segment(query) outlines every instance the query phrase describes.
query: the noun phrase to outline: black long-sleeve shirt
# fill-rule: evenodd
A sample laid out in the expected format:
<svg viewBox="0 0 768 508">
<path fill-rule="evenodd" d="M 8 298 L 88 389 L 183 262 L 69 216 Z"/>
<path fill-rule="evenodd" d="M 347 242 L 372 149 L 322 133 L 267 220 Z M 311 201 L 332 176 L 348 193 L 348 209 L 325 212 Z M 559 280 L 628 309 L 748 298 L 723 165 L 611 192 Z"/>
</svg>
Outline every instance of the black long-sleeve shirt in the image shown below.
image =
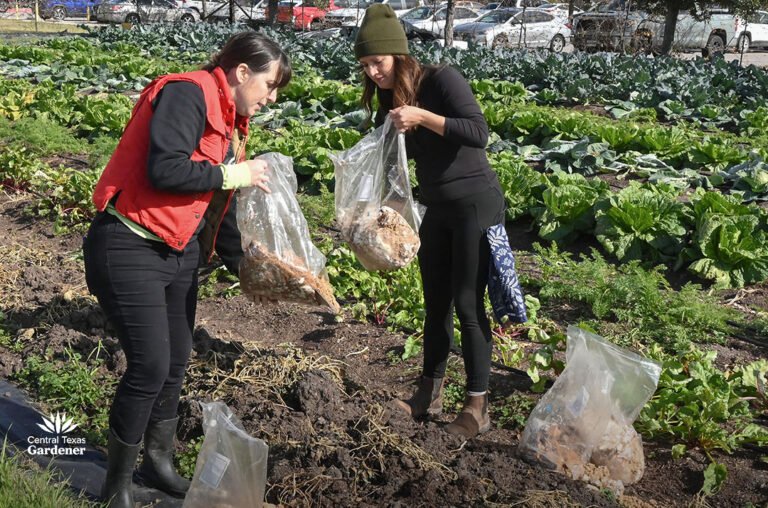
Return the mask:
<svg viewBox="0 0 768 508">
<path fill-rule="evenodd" d="M 207 112 L 203 91 L 195 83 L 183 82 L 170 82 L 164 86 L 153 102 L 154 111 L 150 128 L 150 142 L 147 168 L 149 180 L 154 187 L 163 191 L 181 193 L 216 191 L 221 189 L 223 184 L 223 171 L 208 161 L 193 161 L 189 158 L 199 144 L 204 132 Z M 214 248 L 216 252 L 230 271 L 237 274 L 240 260 L 243 256 L 241 238 L 236 219 L 236 200 L 234 195 L 219 228 Z M 234 154 L 230 143 L 225 162 L 233 162 Z M 203 230 L 205 218 L 197 231 Z"/>
<path fill-rule="evenodd" d="M 491 187 L 498 187 L 499 183 L 488 162 L 485 149 L 488 139 L 488 128 L 487 123 L 468 83 L 458 71 L 450 67 L 425 67 L 426 74 L 422 80 L 417 95 L 418 106 L 433 113 L 445 117 L 445 130 L 444 137 L 422 126 L 406 134 L 406 145 L 408 157 L 415 160 L 421 200 L 425 205 L 457 199 L 481 192 Z M 383 124 L 386 115 L 392 107 L 392 91 L 379 89 L 379 107 L 376 117 L 376 126 Z"/>
<path fill-rule="evenodd" d="M 150 128 L 150 141 L 148 161 L 148 176 L 152 185 L 159 190 L 178 193 L 203 192 L 222 188 L 223 176 L 221 169 L 215 167 L 208 161 L 192 161 L 190 157 L 199 144 L 204 132 L 207 112 L 202 89 L 193 83 L 187 82 L 172 82 L 165 85 L 153 102 L 154 112 Z"/>
</svg>

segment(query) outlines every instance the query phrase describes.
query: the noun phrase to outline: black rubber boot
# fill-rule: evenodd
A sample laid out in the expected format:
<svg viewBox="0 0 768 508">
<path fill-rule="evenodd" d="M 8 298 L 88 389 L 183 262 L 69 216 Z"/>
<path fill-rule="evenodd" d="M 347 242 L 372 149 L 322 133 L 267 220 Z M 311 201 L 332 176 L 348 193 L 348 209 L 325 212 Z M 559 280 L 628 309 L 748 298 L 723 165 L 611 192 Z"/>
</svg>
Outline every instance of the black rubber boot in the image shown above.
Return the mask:
<svg viewBox="0 0 768 508">
<path fill-rule="evenodd" d="M 144 453 L 142 463 L 138 471 L 141 480 L 149 486 L 156 488 L 176 497 L 184 497 L 190 486 L 190 481 L 180 476 L 176 471 L 173 462 L 174 439 L 177 426 L 178 418 L 157 422 L 150 422 L 144 435 Z"/>
<path fill-rule="evenodd" d="M 134 508 L 134 503 L 132 485 L 132 478 L 141 443 L 130 445 L 123 442 L 110 430 L 108 440 L 108 453 L 107 458 L 108 462 L 106 479 L 102 488 L 102 497 L 109 508 Z"/>
</svg>

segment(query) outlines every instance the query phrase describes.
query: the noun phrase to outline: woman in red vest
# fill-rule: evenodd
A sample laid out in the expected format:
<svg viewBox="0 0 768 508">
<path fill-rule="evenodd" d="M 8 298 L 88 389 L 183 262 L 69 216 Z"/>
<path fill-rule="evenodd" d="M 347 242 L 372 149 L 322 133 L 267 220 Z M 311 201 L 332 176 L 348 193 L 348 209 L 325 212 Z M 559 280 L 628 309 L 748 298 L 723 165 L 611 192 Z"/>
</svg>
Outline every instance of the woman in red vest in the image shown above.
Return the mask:
<svg viewBox="0 0 768 508">
<path fill-rule="evenodd" d="M 133 507 L 131 480 L 143 436 L 145 450 L 139 473 L 145 483 L 182 498 L 190 483 L 176 473 L 172 463 L 173 439 L 176 433 L 178 400 L 191 348 L 197 296 L 197 272 L 202 256 L 208 260 L 215 249 L 229 270 L 237 274 L 242 251 L 236 223 L 233 191 L 239 187 L 256 186 L 268 193 L 266 164 L 259 160 L 244 160 L 249 117 L 276 98 L 277 90 L 289 82 L 292 70 L 286 54 L 271 40 L 253 31 L 234 35 L 208 65 L 199 71 L 158 77 L 143 90 L 117 148 L 95 188 L 93 199 L 98 212 L 83 243 L 87 284 L 115 328 L 128 366 L 120 382 L 111 408 L 107 476 L 102 492 L 110 507 Z"/>
</svg>

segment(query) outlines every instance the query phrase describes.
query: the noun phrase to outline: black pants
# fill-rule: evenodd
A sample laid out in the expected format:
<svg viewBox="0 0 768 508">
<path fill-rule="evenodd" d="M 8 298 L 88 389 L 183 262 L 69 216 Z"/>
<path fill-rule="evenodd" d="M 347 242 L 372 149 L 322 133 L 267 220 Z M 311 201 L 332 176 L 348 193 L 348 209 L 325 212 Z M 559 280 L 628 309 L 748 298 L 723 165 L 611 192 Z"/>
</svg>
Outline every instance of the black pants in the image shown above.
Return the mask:
<svg viewBox="0 0 768 508">
<path fill-rule="evenodd" d="M 127 359 L 127 369 L 119 383 L 110 413 L 110 426 L 119 438 L 129 444 L 139 443 L 149 421 L 163 421 L 176 417 L 181 388 L 192 345 L 192 337 L 196 308 L 198 264 L 200 255 L 198 241 L 194 237 L 182 252 L 175 251 L 163 243 L 144 239 L 132 232 L 114 216 L 101 212 L 94 220 L 84 241 L 84 254 L 87 284 L 116 330 Z"/>
<path fill-rule="evenodd" d="M 505 204 L 500 189 L 493 187 L 486 191 L 464 198 L 428 207 L 420 228 L 421 247 L 418 254 L 423 285 L 426 311 L 424 338 L 423 376 L 435 378 L 443 377 L 453 337 L 453 306 L 459 316 L 463 354 L 467 376 L 467 390 L 481 392 L 487 390 L 492 348 L 492 336 L 489 322 L 484 309 L 484 297 L 488 280 L 490 249 L 485 232 L 487 228 L 503 221 Z"/>
</svg>

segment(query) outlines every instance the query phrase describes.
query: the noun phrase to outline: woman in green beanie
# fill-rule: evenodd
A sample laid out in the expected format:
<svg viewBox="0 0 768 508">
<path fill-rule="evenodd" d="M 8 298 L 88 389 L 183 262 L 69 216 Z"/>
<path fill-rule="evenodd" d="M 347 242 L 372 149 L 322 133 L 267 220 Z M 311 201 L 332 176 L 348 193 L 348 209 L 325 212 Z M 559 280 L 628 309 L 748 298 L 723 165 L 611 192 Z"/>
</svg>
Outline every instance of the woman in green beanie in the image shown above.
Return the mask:
<svg viewBox="0 0 768 508">
<path fill-rule="evenodd" d="M 409 399 L 395 401 L 400 408 L 415 418 L 438 414 L 442 411 L 442 393 L 447 360 L 453 337 L 453 310 L 455 306 L 461 326 L 463 354 L 467 378 L 464 408 L 453 422 L 445 426 L 448 432 L 468 439 L 490 429 L 487 391 L 491 360 L 492 340 L 490 325 L 484 309 L 484 299 L 489 273 L 490 249 L 485 232 L 490 227 L 504 220 L 505 203 L 498 179 L 488 163 L 485 150 L 488 138 L 487 123 L 467 81 L 454 68 L 422 65 L 410 55 L 406 35 L 392 8 L 385 4 L 375 4 L 368 8 L 355 41 L 355 54 L 362 68 L 364 85 L 362 103 L 371 118 L 374 94 L 378 101 L 374 124 L 381 125 L 388 114 L 397 128 L 406 134 L 407 156 L 415 160 L 421 202 L 428 207 L 419 232 L 421 245 L 418 253 L 426 310 L 422 375 L 416 391 Z"/>
</svg>

